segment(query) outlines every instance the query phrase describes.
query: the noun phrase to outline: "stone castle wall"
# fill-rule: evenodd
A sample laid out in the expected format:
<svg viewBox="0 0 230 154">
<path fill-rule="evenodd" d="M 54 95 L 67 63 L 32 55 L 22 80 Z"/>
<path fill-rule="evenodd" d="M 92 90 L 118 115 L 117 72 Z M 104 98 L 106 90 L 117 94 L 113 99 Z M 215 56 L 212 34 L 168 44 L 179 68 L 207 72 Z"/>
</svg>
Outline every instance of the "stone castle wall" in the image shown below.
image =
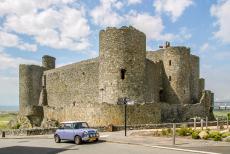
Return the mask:
<svg viewBox="0 0 230 154">
<path fill-rule="evenodd" d="M 44 109 L 44 117 L 48 119 L 51 119 L 61 121 L 77 120 L 78 121 L 86 121 L 88 122 L 90 126 L 96 127 L 101 126 L 106 126 L 110 124 L 117 125 L 123 125 L 124 123 L 124 107 L 125 106 L 106 103 L 98 103 L 100 104 L 93 103 L 81 102 L 74 105 L 65 105 L 67 106 L 61 108 L 45 106 Z M 161 121 L 161 115 L 160 108 L 159 104 L 153 103 L 150 103 L 146 104 L 136 104 L 131 106 L 127 106 L 127 124 L 133 125 L 135 124 L 156 123 L 160 123 Z"/>
<path fill-rule="evenodd" d="M 46 77 L 46 84 L 47 98 L 48 104 L 49 106 L 58 107 L 64 106 L 68 104 L 72 104 L 82 102 L 89 102 L 94 103 L 98 102 L 98 60 L 96 59 L 91 59 L 93 60 L 89 60 L 69 65 L 56 69 L 49 70 L 44 72 L 44 74 Z"/>
<path fill-rule="evenodd" d="M 144 83 L 146 86 L 145 97 L 145 101 L 148 102 L 160 102 L 160 98 L 159 93 L 163 86 L 162 84 L 162 80 L 161 76 L 162 72 L 162 67 L 163 63 L 159 61 L 154 63 L 154 62 L 148 59 L 146 61 L 146 78 Z"/>
<path fill-rule="evenodd" d="M 101 102 L 105 102 L 113 104 L 117 104 L 117 99 L 121 97 L 127 97 L 138 102 L 143 102 L 144 100 L 145 84 L 144 86 L 145 72 L 146 44 L 146 39 L 145 34 L 131 27 L 122 27 L 118 29 L 116 28 L 108 28 L 105 30 L 100 31 L 99 42 L 100 47 L 99 64 L 99 92 L 100 98 L 103 98 L 103 100 L 98 100 Z"/>
</svg>

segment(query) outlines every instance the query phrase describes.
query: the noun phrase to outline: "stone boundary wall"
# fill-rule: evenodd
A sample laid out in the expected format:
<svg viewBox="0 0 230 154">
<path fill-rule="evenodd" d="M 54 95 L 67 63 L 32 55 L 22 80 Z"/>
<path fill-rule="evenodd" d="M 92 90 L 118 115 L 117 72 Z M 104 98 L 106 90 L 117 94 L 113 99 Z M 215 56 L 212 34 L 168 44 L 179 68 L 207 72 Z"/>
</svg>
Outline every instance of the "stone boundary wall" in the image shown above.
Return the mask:
<svg viewBox="0 0 230 154">
<path fill-rule="evenodd" d="M 0 130 L 0 135 L 2 138 L 2 133 L 5 132 L 6 137 L 9 136 L 25 136 L 40 135 L 53 134 L 56 130 L 58 128 L 34 128 L 30 129 L 12 129 Z"/>
<path fill-rule="evenodd" d="M 9 136 L 26 136 L 39 135 L 43 135 L 54 134 L 57 128 L 35 128 L 31 129 L 22 129 L 0 130 L 0 137 L 2 137 L 2 132 L 5 132 L 6 137 Z M 127 125 L 127 130 L 133 130 L 152 129 L 157 129 L 172 128 L 173 123 L 164 123 L 160 124 L 147 124 L 131 125 Z M 109 125 L 111 126 L 95 127 L 91 127 L 95 129 L 96 129 L 100 132 L 113 131 L 119 131 L 124 130 L 124 126 L 122 125 Z M 193 122 L 185 122 L 183 123 L 176 123 L 177 127 L 181 127 L 185 126 L 193 128 L 194 124 Z M 208 124 L 208 126 L 215 126 L 217 125 L 217 121 L 209 121 Z M 219 121 L 219 125 L 224 124 L 226 124 L 226 119 L 223 123 L 223 121 Z M 200 122 L 196 122 L 196 127 L 200 127 L 201 125 L 201 123 Z M 204 129 L 205 127 L 205 121 L 204 123 Z"/>
</svg>

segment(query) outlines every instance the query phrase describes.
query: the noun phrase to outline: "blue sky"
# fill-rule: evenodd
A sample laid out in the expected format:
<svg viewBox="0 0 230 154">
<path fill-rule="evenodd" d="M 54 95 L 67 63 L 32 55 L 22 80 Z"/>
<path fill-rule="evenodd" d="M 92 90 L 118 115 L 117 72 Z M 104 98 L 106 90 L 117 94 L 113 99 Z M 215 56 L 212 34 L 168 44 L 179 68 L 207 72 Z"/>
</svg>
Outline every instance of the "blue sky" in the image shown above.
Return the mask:
<svg viewBox="0 0 230 154">
<path fill-rule="evenodd" d="M 192 54 L 200 55 L 200 67 L 201 77 L 206 78 L 206 88 L 214 91 L 216 100 L 221 101 L 225 100 L 230 101 L 230 50 L 230 17 L 230 0 L 19 0 L 0 0 L 0 105 L 18 105 L 18 66 L 20 63 L 33 64 L 41 64 L 41 57 L 46 54 L 56 57 L 57 61 L 57 66 L 61 66 L 70 63 L 98 56 L 98 36 L 99 30 L 109 26 L 120 27 L 124 25 L 131 25 L 144 32 L 147 37 L 147 50 L 155 50 L 166 41 L 170 41 L 172 45 L 182 45 L 191 47 Z"/>
</svg>

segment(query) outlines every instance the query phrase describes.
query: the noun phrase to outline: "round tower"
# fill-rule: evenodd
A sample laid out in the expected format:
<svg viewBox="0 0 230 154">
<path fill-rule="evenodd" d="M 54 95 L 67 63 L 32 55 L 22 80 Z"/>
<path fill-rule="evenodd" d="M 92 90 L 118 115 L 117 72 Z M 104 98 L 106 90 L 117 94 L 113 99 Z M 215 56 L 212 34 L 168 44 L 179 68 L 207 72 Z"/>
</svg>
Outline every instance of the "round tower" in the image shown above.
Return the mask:
<svg viewBox="0 0 230 154">
<path fill-rule="evenodd" d="M 34 65 L 29 65 L 21 64 L 19 67 L 19 106 L 20 114 L 25 115 L 25 114 L 27 115 L 31 106 L 35 106 L 38 105 L 39 102 L 40 92 L 42 88 L 42 81 L 43 67 Z"/>
<path fill-rule="evenodd" d="M 199 67 L 200 69 L 199 64 L 199 57 L 194 55 L 191 55 L 190 58 L 190 70 L 191 68 L 190 74 L 191 72 L 190 81 L 190 87 L 191 99 L 191 103 L 194 104 L 199 102 L 199 76 L 200 72 Z"/>
<path fill-rule="evenodd" d="M 53 57 L 48 55 L 44 55 L 42 58 L 42 66 L 46 68 L 47 70 L 52 69 L 56 68 L 55 67 L 55 62 L 56 58 Z"/>
<path fill-rule="evenodd" d="M 169 47 L 164 50 L 163 62 L 165 70 L 164 85 L 164 86 L 166 97 L 167 102 L 174 104 L 176 103 L 185 104 L 190 103 L 190 49 L 185 47 Z"/>
<path fill-rule="evenodd" d="M 146 38 L 145 34 L 139 31 L 132 27 L 122 27 L 118 29 L 116 28 L 108 28 L 105 30 L 100 31 L 99 38 L 100 53 L 99 58 L 99 102 L 105 102 L 113 104 L 117 103 L 118 98 L 127 97 L 138 102 L 144 102 L 144 93 L 145 89 L 144 87 L 145 69 L 146 47 Z"/>
</svg>

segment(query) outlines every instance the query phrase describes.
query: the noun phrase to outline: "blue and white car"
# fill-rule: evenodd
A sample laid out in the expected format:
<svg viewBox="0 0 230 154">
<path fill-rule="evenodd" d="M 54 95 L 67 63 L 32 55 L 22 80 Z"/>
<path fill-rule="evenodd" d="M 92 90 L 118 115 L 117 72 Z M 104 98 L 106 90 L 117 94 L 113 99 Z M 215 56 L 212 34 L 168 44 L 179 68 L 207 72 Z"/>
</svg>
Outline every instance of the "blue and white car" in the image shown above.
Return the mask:
<svg viewBox="0 0 230 154">
<path fill-rule="evenodd" d="M 97 142 L 99 139 L 99 134 L 97 130 L 96 129 L 92 129 L 88 126 L 87 122 L 73 121 L 66 121 L 68 122 L 63 122 L 61 123 L 59 128 L 56 131 L 54 135 L 54 138 L 56 143 L 60 143 L 62 139 L 63 140 L 69 140 L 73 141 L 77 144 L 79 145 L 80 144 L 84 141 L 87 142 Z"/>
</svg>

